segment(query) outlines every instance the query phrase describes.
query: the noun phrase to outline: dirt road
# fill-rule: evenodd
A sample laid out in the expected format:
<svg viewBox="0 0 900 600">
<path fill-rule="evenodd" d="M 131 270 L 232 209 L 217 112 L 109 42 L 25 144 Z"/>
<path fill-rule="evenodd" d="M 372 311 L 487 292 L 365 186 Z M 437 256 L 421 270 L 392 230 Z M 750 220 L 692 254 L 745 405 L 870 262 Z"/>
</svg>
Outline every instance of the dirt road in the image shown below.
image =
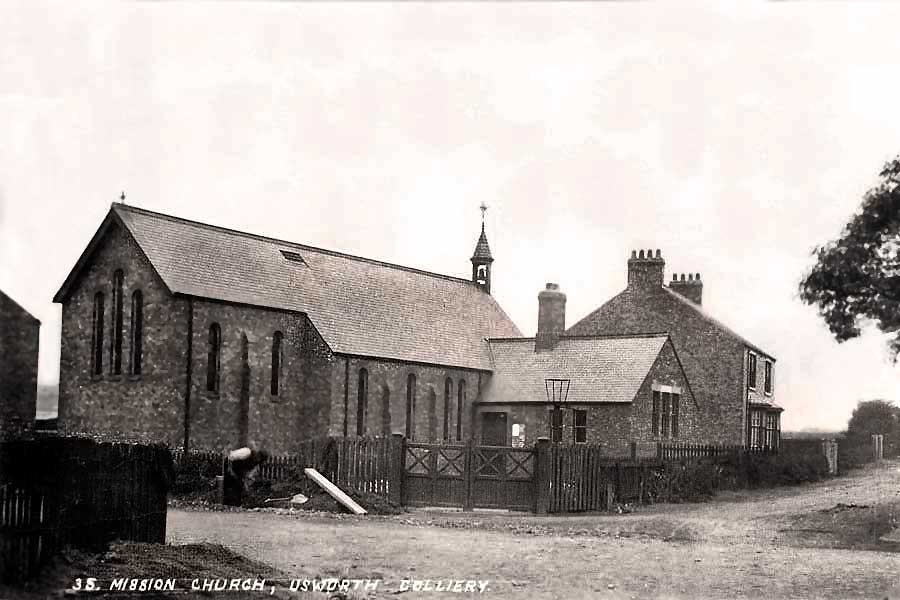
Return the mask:
<svg viewBox="0 0 900 600">
<path fill-rule="evenodd" d="M 809 486 L 724 495 L 712 503 L 647 507 L 634 514 L 543 517 L 494 513 L 443 513 L 420 511 L 395 517 L 295 516 L 247 512 L 233 513 L 169 510 L 169 541 L 176 543 L 212 540 L 299 577 L 383 578 L 378 598 L 398 592 L 402 578 L 490 580 L 485 597 L 572 598 L 813 598 L 894 597 L 900 595 L 900 553 L 852 548 L 889 548 L 877 543 L 877 534 L 865 527 L 900 505 L 900 463 L 888 463 L 847 477 Z M 405 593 L 403 598 L 447 596 L 447 592 Z M 846 535 L 849 521 L 854 523 L 854 535 Z M 852 508 L 833 508 L 839 503 Z"/>
</svg>

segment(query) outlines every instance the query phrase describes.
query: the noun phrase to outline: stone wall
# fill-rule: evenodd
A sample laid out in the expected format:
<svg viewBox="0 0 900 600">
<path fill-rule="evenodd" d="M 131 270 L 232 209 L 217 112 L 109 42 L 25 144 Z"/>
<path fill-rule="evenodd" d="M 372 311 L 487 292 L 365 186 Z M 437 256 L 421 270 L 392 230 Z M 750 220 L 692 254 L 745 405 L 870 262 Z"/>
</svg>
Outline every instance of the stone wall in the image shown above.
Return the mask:
<svg viewBox="0 0 900 600">
<path fill-rule="evenodd" d="M 340 356 L 334 363 L 332 379 L 332 411 L 331 434 L 344 435 L 344 382 L 347 381 L 346 433 L 351 436 L 357 434 L 359 375 L 360 369 L 366 369 L 368 376 L 368 399 L 366 403 L 364 435 L 383 435 L 394 432 L 406 434 L 407 386 L 409 374 L 416 376 L 413 441 L 440 441 L 447 435 L 450 441 L 465 440 L 472 435 L 472 407 L 478 396 L 480 382 L 484 374 L 466 369 L 357 357 Z M 447 426 L 445 431 L 444 416 L 446 381 L 451 380 Z M 465 396 L 460 411 L 458 391 L 461 382 L 465 382 Z M 457 437 L 457 422 L 461 425 Z"/>
<path fill-rule="evenodd" d="M 186 359 L 187 301 L 176 299 L 169 293 L 129 234 L 114 222 L 62 303 L 62 323 L 59 402 L 59 429 L 71 433 L 100 433 L 120 440 L 148 440 L 178 444 L 182 441 Z M 122 374 L 111 374 L 109 348 L 112 341 L 112 301 L 113 275 L 118 268 L 123 270 L 123 315 Z M 141 375 L 131 375 L 129 370 L 131 297 L 135 290 L 141 290 L 143 297 L 143 346 Z M 92 330 L 94 294 L 102 291 L 105 298 L 102 374 L 92 375 Z"/>
<path fill-rule="evenodd" d="M 33 428 L 36 408 L 39 337 L 40 322 L 4 294 L 0 292 L 0 437 L 13 437 Z"/>
</svg>

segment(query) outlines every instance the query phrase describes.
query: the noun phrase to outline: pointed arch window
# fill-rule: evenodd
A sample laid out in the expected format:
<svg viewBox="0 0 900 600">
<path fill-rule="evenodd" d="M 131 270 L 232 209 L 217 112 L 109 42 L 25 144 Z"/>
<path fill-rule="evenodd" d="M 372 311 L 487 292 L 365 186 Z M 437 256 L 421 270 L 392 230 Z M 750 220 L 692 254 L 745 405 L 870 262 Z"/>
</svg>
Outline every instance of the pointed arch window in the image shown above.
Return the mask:
<svg viewBox="0 0 900 600">
<path fill-rule="evenodd" d="M 221 330 L 218 323 L 212 323 L 209 329 L 208 345 L 207 379 L 206 388 L 208 392 L 219 393 L 220 373 L 221 341 Z"/>
<path fill-rule="evenodd" d="M 94 295 L 93 310 L 92 335 L 91 374 L 95 376 L 102 375 L 103 363 L 104 311 L 105 297 L 103 292 L 98 292 Z"/>
<path fill-rule="evenodd" d="M 409 373 L 407 380 L 407 392 L 406 415 L 406 437 L 409 439 L 413 439 L 415 434 L 415 422 L 416 386 L 416 378 L 415 374 Z"/>
<path fill-rule="evenodd" d="M 143 300 L 141 290 L 137 290 L 132 293 L 130 333 L 131 334 L 130 345 L 130 374 L 134 376 L 141 375 L 142 371 L 143 326 Z"/>
<path fill-rule="evenodd" d="M 363 368 L 359 370 L 357 392 L 357 411 L 356 428 L 357 436 L 364 436 L 366 432 L 366 426 L 368 403 L 368 374 L 367 369 Z"/>
<path fill-rule="evenodd" d="M 120 375 L 122 371 L 123 322 L 123 289 L 124 273 L 120 268 L 114 272 L 113 280 L 112 319 L 112 343 L 110 347 L 110 372 L 114 375 Z"/>
<path fill-rule="evenodd" d="M 270 391 L 271 395 L 276 396 L 279 394 L 281 369 L 283 360 L 283 333 L 280 331 L 274 331 L 273 338 L 271 356 L 271 372 Z"/>
<path fill-rule="evenodd" d="M 443 437 L 444 441 L 450 441 L 451 437 L 450 423 L 451 417 L 452 387 L 453 383 L 451 378 L 447 377 L 445 381 L 444 399 L 443 408 Z"/>
<path fill-rule="evenodd" d="M 460 379 L 458 384 L 457 397 L 457 408 L 456 437 L 457 441 L 462 441 L 462 418 L 463 408 L 465 404 L 466 396 L 466 380 Z"/>
</svg>

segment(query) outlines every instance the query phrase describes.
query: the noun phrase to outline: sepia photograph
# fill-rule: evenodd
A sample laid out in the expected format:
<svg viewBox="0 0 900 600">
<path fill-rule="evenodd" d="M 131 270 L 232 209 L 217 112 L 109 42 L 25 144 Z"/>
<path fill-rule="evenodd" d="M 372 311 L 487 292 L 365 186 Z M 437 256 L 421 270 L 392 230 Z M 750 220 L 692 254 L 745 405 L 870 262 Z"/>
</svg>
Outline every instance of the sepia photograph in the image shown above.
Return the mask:
<svg viewBox="0 0 900 600">
<path fill-rule="evenodd" d="M 0 599 L 100 598 L 133 599 L 571 599 L 892 598 L 900 596 L 900 228 L 900 3 L 839 1 L 191 1 L 7 0 L 0 4 Z"/>
</svg>

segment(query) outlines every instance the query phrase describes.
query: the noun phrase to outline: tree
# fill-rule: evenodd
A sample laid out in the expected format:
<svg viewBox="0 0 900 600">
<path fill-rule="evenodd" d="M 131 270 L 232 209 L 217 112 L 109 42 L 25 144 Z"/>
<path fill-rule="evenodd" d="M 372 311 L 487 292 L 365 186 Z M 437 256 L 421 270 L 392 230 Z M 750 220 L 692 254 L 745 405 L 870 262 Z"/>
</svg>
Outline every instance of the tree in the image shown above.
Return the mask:
<svg viewBox="0 0 900 600">
<path fill-rule="evenodd" d="M 884 434 L 884 451 L 886 456 L 895 456 L 900 442 L 900 409 L 891 402 L 883 400 L 870 400 L 868 401 L 860 401 L 854 410 L 848 423 L 846 438 L 851 445 L 864 447 L 868 448 L 871 442 L 871 434 Z"/>
<path fill-rule="evenodd" d="M 839 343 L 859 336 L 861 322 L 873 322 L 881 331 L 894 335 L 889 343 L 892 359 L 896 364 L 900 350 L 900 155 L 883 166 L 878 184 L 866 193 L 860 209 L 843 229 L 841 237 L 813 250 L 816 263 L 800 284 L 800 297 L 806 304 L 818 306 L 819 312 Z"/>
</svg>

